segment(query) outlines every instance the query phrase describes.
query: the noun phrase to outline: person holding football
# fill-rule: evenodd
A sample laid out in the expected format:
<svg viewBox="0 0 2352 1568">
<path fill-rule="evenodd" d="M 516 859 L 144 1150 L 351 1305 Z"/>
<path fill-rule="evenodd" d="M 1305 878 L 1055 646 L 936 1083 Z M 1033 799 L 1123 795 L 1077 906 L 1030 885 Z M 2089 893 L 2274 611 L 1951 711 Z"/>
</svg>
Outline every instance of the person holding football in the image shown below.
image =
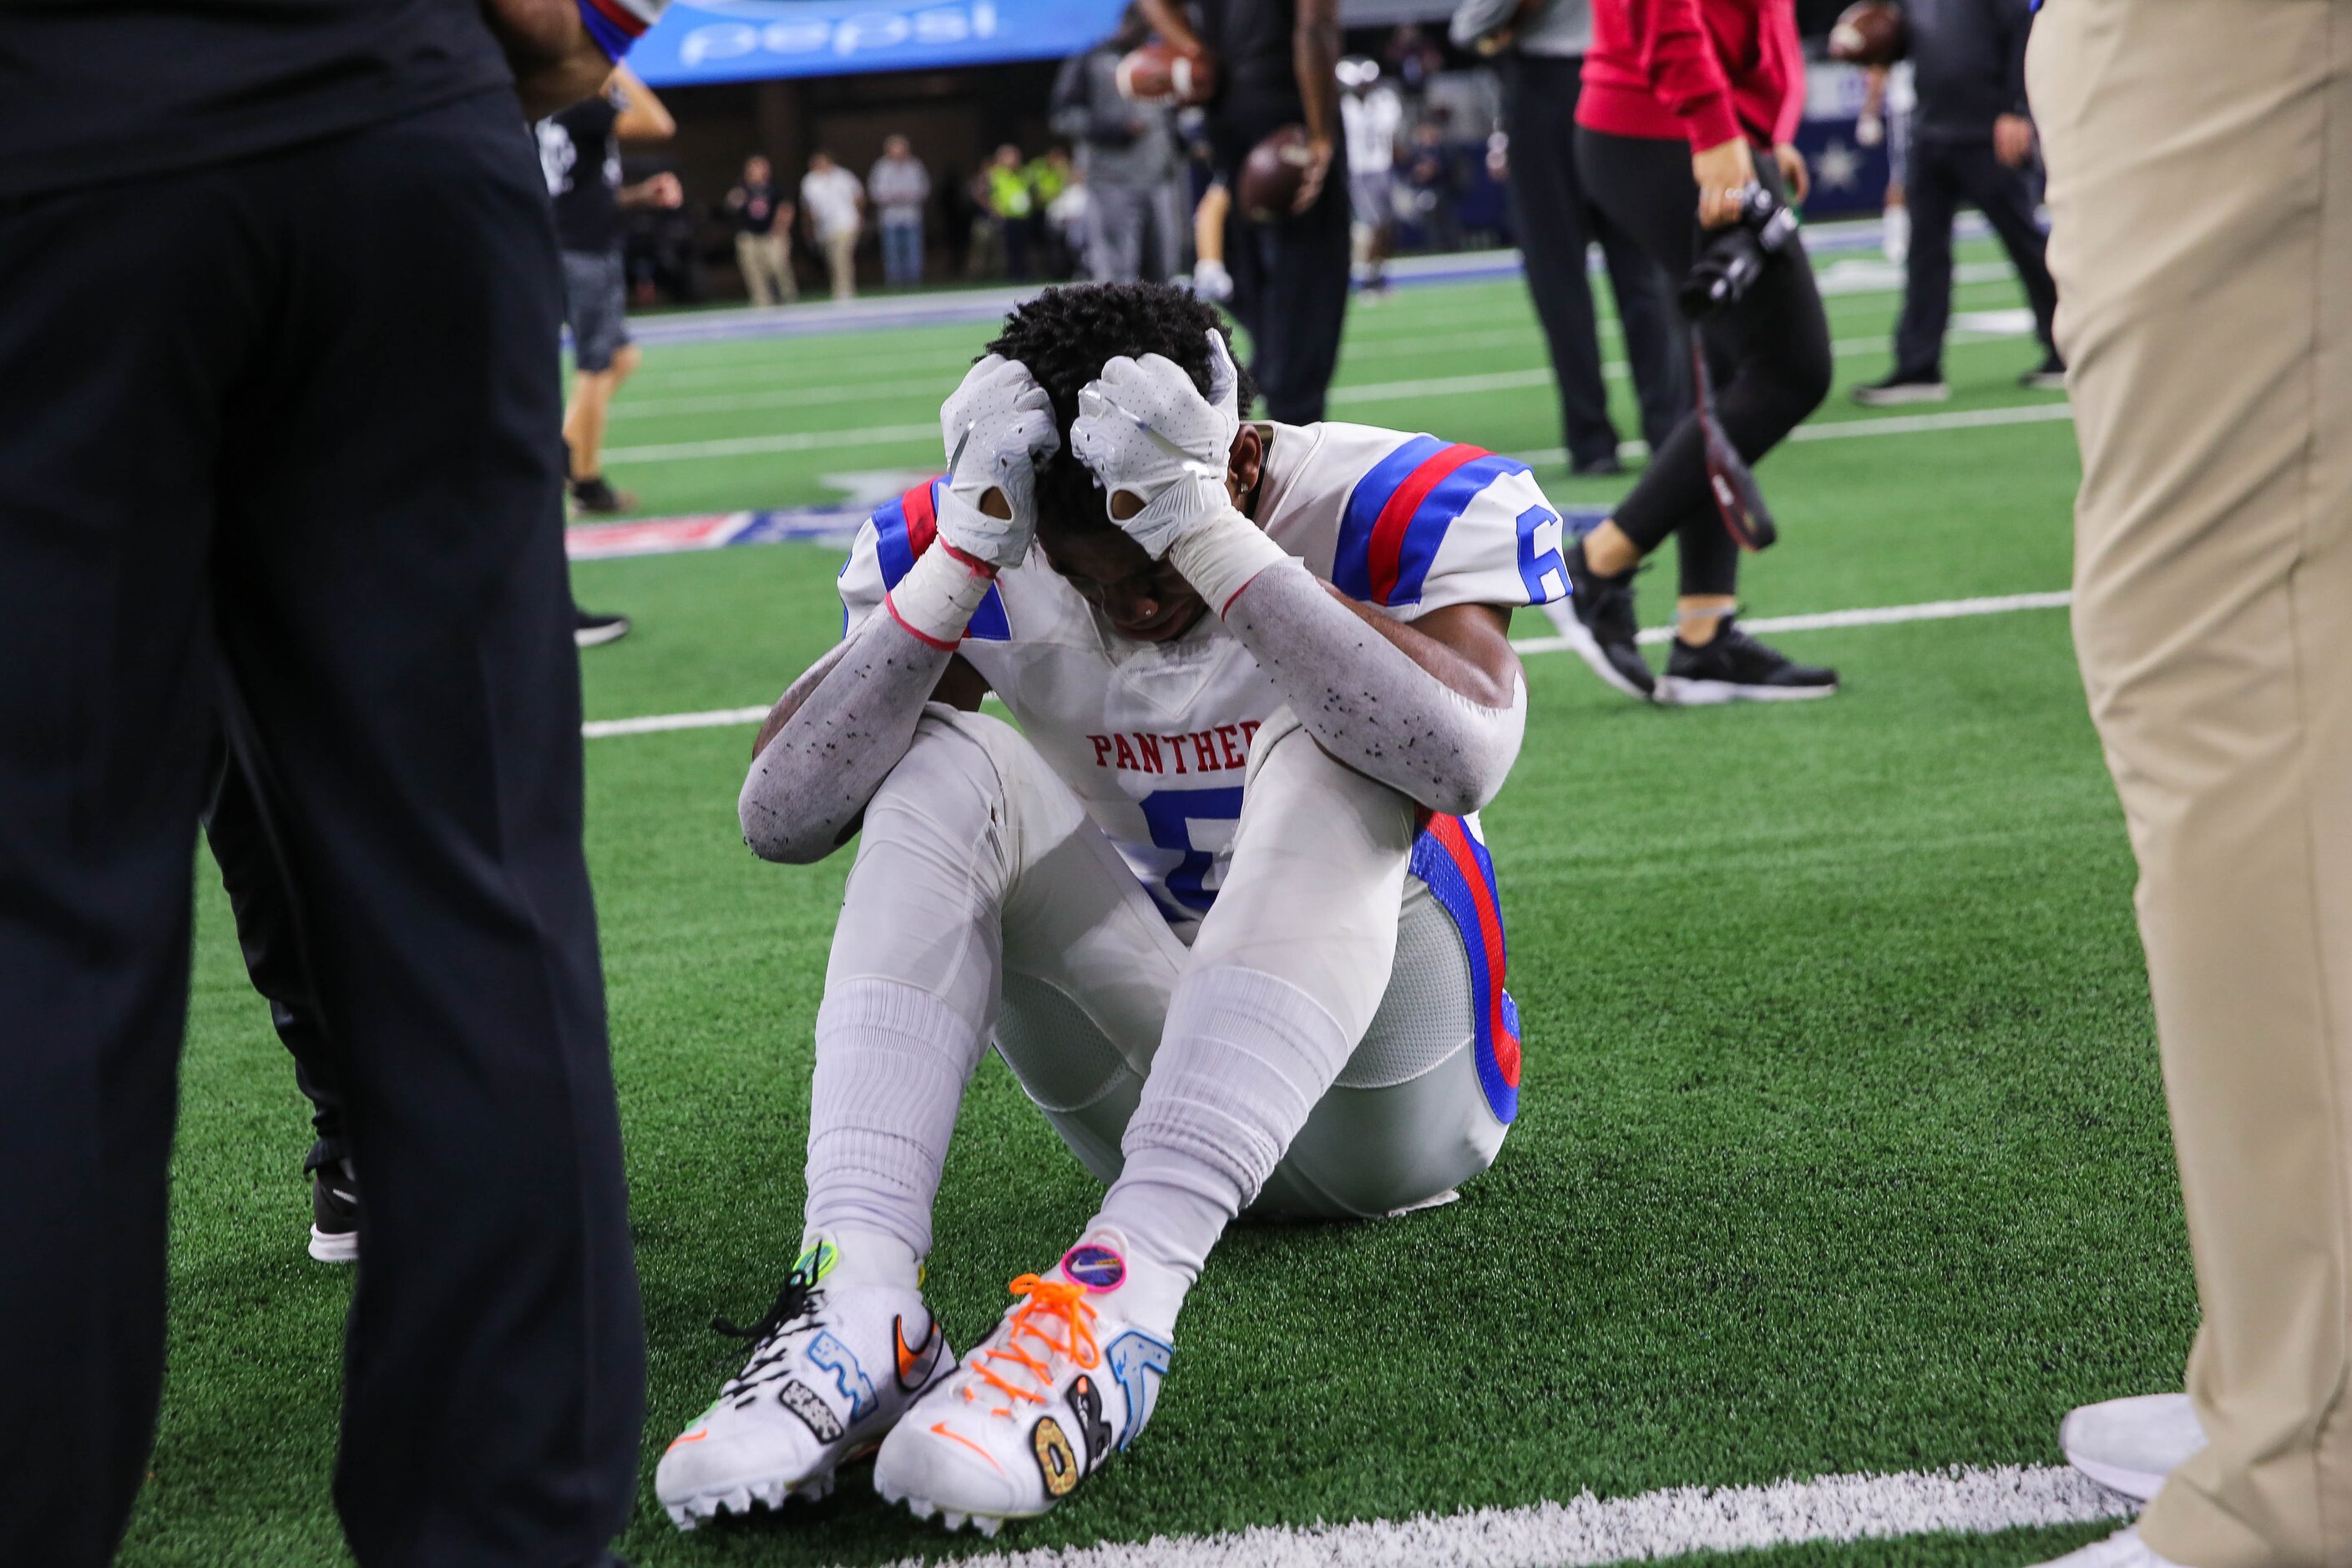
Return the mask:
<svg viewBox="0 0 2352 1568">
<path fill-rule="evenodd" d="M 1527 700 L 1508 614 L 1566 594 L 1560 521 L 1522 463 L 1429 437 L 1352 425 L 1243 422 L 1251 390 L 1212 306 L 1171 287 L 1102 284 L 1050 291 L 1020 308 L 941 411 L 948 472 L 873 514 L 841 574 L 847 635 L 785 691 L 762 731 L 739 805 L 747 842 L 765 859 L 812 863 L 861 830 L 816 1024 L 804 1228 L 796 1262 L 743 1369 L 660 1460 L 656 1489 L 676 1523 L 827 1491 L 845 1459 L 877 1446 L 877 1489 L 952 1527 L 1042 1515 L 1138 1436 L 1174 1367 L 1185 1293 L 1237 1214 L 1381 1218 L 1445 1202 L 1494 1161 L 1517 1109 L 1520 1052 L 1492 864 L 1476 820 L 1517 755 Z M 920 1290 L 935 1194 L 965 1085 L 992 1044 L 1076 1156 L 1109 1189 L 1061 1259 L 1012 1279 L 1012 1307 L 959 1365 Z M 977 711 L 992 690 L 1021 727 Z"/>
</svg>

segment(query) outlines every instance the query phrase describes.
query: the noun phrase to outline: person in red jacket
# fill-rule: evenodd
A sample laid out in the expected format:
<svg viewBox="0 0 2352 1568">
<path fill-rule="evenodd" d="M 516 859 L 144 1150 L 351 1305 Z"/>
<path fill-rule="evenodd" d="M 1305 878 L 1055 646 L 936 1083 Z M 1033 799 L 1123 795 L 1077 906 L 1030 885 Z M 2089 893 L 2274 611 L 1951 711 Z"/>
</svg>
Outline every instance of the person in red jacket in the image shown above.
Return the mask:
<svg viewBox="0 0 2352 1568">
<path fill-rule="evenodd" d="M 1594 0 L 1594 40 L 1583 66 L 1576 147 L 1579 173 L 1589 197 L 1678 279 L 1687 274 L 1712 230 L 1737 221 L 1747 192 L 1760 184 L 1785 202 L 1803 200 L 1808 175 L 1790 141 L 1802 109 L 1803 74 L 1791 0 Z M 1721 521 L 1709 485 L 1701 428 L 1687 416 L 1651 458 L 1646 471 L 1612 514 L 1567 553 L 1574 597 L 1560 627 L 1600 677 L 1628 695 L 1664 702 L 1696 703 L 1828 696 L 1838 689 L 1834 671 L 1797 664 L 1736 628 L 1738 549 Z M 1822 403 L 1831 382 L 1828 327 L 1809 260 L 1794 238 L 1738 301 L 1717 310 L 1699 329 L 1723 428 L 1752 464 Z M 1632 581 L 1635 566 L 1671 534 L 1678 539 L 1680 589 L 1675 637 L 1665 677 L 1656 678 L 1636 646 Z"/>
</svg>

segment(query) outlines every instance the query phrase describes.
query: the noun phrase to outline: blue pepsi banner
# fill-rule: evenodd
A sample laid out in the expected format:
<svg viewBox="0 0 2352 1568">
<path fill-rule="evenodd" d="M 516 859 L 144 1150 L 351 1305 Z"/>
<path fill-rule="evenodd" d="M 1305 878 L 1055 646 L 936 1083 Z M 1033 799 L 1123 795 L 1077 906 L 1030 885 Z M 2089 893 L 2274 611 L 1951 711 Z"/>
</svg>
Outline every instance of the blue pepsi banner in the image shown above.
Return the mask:
<svg viewBox="0 0 2352 1568">
<path fill-rule="evenodd" d="M 1124 0 L 677 0 L 632 51 L 628 63 L 644 79 L 656 88 L 740 80 L 976 66 L 1018 59 L 1068 57 L 1093 46 L 1116 29 Z"/>
</svg>

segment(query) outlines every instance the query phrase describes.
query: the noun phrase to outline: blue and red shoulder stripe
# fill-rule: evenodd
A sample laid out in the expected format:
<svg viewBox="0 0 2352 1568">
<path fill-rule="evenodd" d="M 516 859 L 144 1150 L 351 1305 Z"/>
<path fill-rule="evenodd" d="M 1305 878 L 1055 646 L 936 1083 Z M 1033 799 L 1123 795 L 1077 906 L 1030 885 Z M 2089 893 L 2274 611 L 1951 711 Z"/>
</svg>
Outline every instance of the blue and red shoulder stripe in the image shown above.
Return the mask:
<svg viewBox="0 0 2352 1568">
<path fill-rule="evenodd" d="M 1451 526 L 1476 496 L 1502 476 L 1528 472 L 1527 465 L 1475 447 L 1418 435 L 1404 442 L 1361 477 L 1349 498 L 1334 555 L 1333 584 L 1353 598 L 1385 606 L 1418 604 L 1425 577 Z"/>
<path fill-rule="evenodd" d="M 877 509 L 871 518 L 877 531 L 877 560 L 886 591 L 896 586 L 937 537 L 937 497 L 943 477 L 918 486 Z M 1010 628 L 1000 585 L 992 585 L 970 622 L 966 636 L 982 640 L 1011 641 Z"/>
<path fill-rule="evenodd" d="M 667 0 L 574 0 L 584 27 L 607 58 L 618 62 L 650 26 Z"/>
</svg>

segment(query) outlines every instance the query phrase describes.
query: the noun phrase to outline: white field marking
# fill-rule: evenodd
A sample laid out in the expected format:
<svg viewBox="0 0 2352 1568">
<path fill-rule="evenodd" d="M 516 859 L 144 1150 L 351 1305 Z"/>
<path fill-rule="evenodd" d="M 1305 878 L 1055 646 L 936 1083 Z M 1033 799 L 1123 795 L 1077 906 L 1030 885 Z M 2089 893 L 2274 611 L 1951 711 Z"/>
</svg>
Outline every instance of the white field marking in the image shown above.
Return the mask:
<svg viewBox="0 0 2352 1568">
<path fill-rule="evenodd" d="M 1742 618 L 1741 628 L 1753 633 L 1786 633 L 1963 618 L 2023 611 L 2065 608 L 2071 605 L 2071 592 L 2055 591 L 1749 619 Z M 1513 649 L 1522 656 L 1570 650 L 1571 644 L 1563 637 L 1514 639 Z M 1636 639 L 1646 646 L 1666 643 L 1674 636 L 1674 628 L 1670 626 L 1642 629 Z"/>
<path fill-rule="evenodd" d="M 1146 1542 L 1002 1552 L 956 1558 L 958 1568 L 1578 1568 L 1820 1542 L 1844 1543 L 1939 1532 L 1981 1535 L 2010 1530 L 2126 1520 L 2135 1505 L 2067 1468 L 2002 1466 L 1882 1475 L 1844 1474 L 1759 1486 L 1674 1488 L 1606 1500 L 1586 1491 L 1566 1501 L 1331 1525 L 1260 1527 L 1202 1537 L 1157 1537 Z M 906 1558 L 891 1568 L 918 1568 L 924 1559 Z"/>
<path fill-rule="evenodd" d="M 1742 621 L 1745 628 L 1757 633 L 1819 630 L 1958 618 L 2067 606 L 2072 602 L 2069 592 L 2057 591 L 1826 612 Z M 591 739 L 760 723 L 771 710 L 761 706 L 590 721 L 583 725 L 583 738 Z M 1513 648 L 1523 656 L 1569 651 L 1568 639 L 1557 636 L 1514 639 Z M 1646 644 L 1663 643 L 1673 635 L 1671 626 L 1644 629 L 1638 639 Z"/>
<path fill-rule="evenodd" d="M 654 444 L 632 447 L 608 447 L 604 455 L 607 461 L 649 462 L 700 459 L 706 458 L 826 449 L 856 446 L 898 445 L 929 442 L 936 448 L 940 432 L 937 421 L 922 424 L 787 433 L 688 442 Z"/>
<path fill-rule="evenodd" d="M 2071 405 L 2063 401 L 1928 415 L 1843 418 L 1801 426 L 1790 433 L 1787 441 L 1799 442 L 1942 432 L 1964 429 L 2067 421 L 2073 417 Z M 1508 454 L 1517 460 L 1538 467 L 1566 463 L 1569 455 L 1563 447 Z M 1621 455 L 1628 451 L 1631 444 L 1621 445 Z"/>
<path fill-rule="evenodd" d="M 858 384 L 869 379 L 862 373 L 843 383 L 841 372 L 880 373 L 870 379 L 887 381 L 908 370 L 937 373 L 946 364 L 961 365 L 977 347 L 977 341 L 930 351 L 905 351 L 854 356 L 847 363 L 786 350 L 803 340 L 777 339 L 775 354 L 745 364 L 675 367 L 648 363 L 631 380 L 642 391 L 666 392 L 688 386 L 796 383 L 799 371 L 812 369 L 830 379 L 802 389 L 814 391 L 824 385 Z M 1433 350 L 1424 330 L 1457 324 L 1492 324 L 1497 320 L 1497 307 L 1413 312 L 1387 322 L 1372 312 L 1355 316 L 1342 355 L 1342 363 L 1357 358 L 1419 355 Z M 1899 271 L 1891 284 L 1873 274 L 1837 271 L 1835 263 L 1820 274 L 1824 300 L 1861 297 L 1900 290 Z M 1478 335 L 1479 342 L 1450 337 L 1441 347 L 1448 350 L 1540 341 L 1540 326 L 1521 300 L 1504 309 L 1522 319 L 1514 326 Z M 2015 276 L 2004 262 L 1965 263 L 1955 269 L 1957 286 L 2007 281 Z M 1622 336 L 1622 325 L 1613 313 L 1597 322 L 1604 340 Z M 615 401 L 614 415 L 620 417 L 632 405 L 627 396 Z M 1369 330 L 1370 324 L 1395 327 L 1394 333 Z M 638 406 L 659 399 L 640 397 Z"/>
<path fill-rule="evenodd" d="M 615 403 L 610 416 L 615 422 L 759 409 L 818 406 L 901 399 L 928 402 L 932 384 L 887 384 L 796 387 L 667 398 L 652 397 Z M 1334 385 L 1328 396 L 1333 403 L 1394 401 L 1420 395 L 1515 389 L 1549 384 L 1554 375 L 1548 363 L 1542 366 L 1469 376 Z M 1542 339 L 1531 331 L 1449 337 L 1443 347 L 1449 353 L 1473 348 L 1542 348 Z M 1890 340 L 1882 334 L 1832 342 L 1832 356 L 1842 358 L 1892 353 Z M 2032 331 L 2031 314 L 2022 331 L 1957 330 L 1948 333 L 1948 347 L 2006 341 Z M 1603 363 L 1603 375 L 1623 380 L 1630 373 L 1628 361 L 1612 358 Z M 1425 354 L 1429 344 L 1381 345 L 1381 355 L 1400 346 Z"/>
</svg>

